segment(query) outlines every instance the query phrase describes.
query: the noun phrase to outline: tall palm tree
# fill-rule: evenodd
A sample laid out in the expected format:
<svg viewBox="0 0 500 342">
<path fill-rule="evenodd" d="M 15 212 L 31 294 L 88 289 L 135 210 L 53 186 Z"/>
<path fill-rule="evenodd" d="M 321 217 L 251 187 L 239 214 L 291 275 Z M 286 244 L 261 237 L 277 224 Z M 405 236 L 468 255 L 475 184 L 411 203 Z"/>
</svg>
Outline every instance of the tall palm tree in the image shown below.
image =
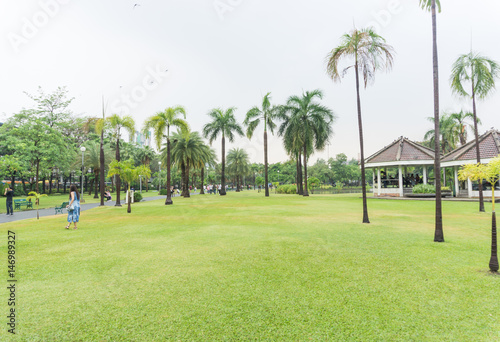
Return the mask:
<svg viewBox="0 0 500 342">
<path fill-rule="evenodd" d="M 282 106 L 280 116 L 284 121 L 280 128 L 280 132 L 285 135 L 285 140 L 289 137 L 293 136 L 292 140 L 299 143 L 294 146 L 300 146 L 303 155 L 304 175 L 304 191 L 303 196 L 309 196 L 307 182 L 307 158 L 309 155 L 308 150 L 320 150 L 325 147 L 333 132 L 331 125 L 334 121 L 335 117 L 332 110 L 315 102 L 315 98 L 322 99 L 323 95 L 320 90 L 306 91 L 301 97 L 297 96 L 291 96 L 287 101 L 286 105 Z"/>
<path fill-rule="evenodd" d="M 215 167 L 217 163 L 217 157 L 215 152 L 212 148 L 205 144 L 203 144 L 202 148 L 202 152 L 199 159 L 195 162 L 195 167 L 201 169 L 200 176 L 200 194 L 204 194 L 204 188 L 203 190 L 205 174 L 205 169 L 207 166 L 211 166 Z"/>
<path fill-rule="evenodd" d="M 361 108 L 359 74 L 363 74 L 364 85 L 366 89 L 368 82 L 374 81 L 375 72 L 380 69 L 391 70 L 393 61 L 393 47 L 385 43 L 385 39 L 375 33 L 371 28 L 359 30 L 355 29 L 349 34 L 343 35 L 341 45 L 334 49 L 328 56 L 328 61 L 327 72 L 334 81 L 339 81 L 348 69 L 354 67 L 356 83 L 358 122 L 361 160 L 361 172 L 363 195 L 363 223 L 369 223 L 366 195 L 366 186 L 364 156 L 364 147 Z M 354 64 L 349 66 L 340 73 L 339 66 L 340 61 L 346 58 L 354 59 Z M 381 59 L 385 60 L 385 64 L 380 62 Z"/>
<path fill-rule="evenodd" d="M 419 0 L 419 4 L 421 8 L 431 13 L 432 20 L 433 52 L 433 79 L 434 101 L 434 122 L 435 136 L 440 138 L 439 127 L 440 117 L 439 94 L 439 81 L 437 39 L 437 12 L 441 12 L 440 0 Z M 442 221 L 441 183 L 440 148 L 439 139 L 435 139 L 435 143 L 434 147 L 435 153 L 434 167 L 436 192 L 435 209 L 435 231 L 434 242 L 444 242 L 444 237 Z"/>
<path fill-rule="evenodd" d="M 256 128 L 261 120 L 263 121 L 264 125 L 264 157 L 265 179 L 265 196 L 269 198 L 268 173 L 268 152 L 267 131 L 268 127 L 272 134 L 276 126 L 273 120 L 277 118 L 278 112 L 278 107 L 274 106 L 271 106 L 270 99 L 270 94 L 272 93 L 267 93 L 264 97 L 262 101 L 262 108 L 254 107 L 247 112 L 246 117 L 244 123 L 247 127 L 247 137 L 251 139 Z"/>
<path fill-rule="evenodd" d="M 173 204 L 170 191 L 171 185 L 171 152 L 170 127 L 178 127 L 184 135 L 189 129 L 189 124 L 185 121 L 186 115 L 186 110 L 181 106 L 176 107 L 168 107 L 164 112 L 159 112 L 155 115 L 147 119 L 143 131 L 146 132 L 153 128 L 153 133 L 158 149 L 161 150 L 161 142 L 165 136 L 167 140 L 167 154 L 166 158 L 167 170 L 167 197 L 164 205 L 169 205 Z"/>
<path fill-rule="evenodd" d="M 232 175 L 236 181 L 236 192 L 240 192 L 240 190 L 242 183 L 242 177 L 250 173 L 249 157 L 246 151 L 242 149 L 238 148 L 232 148 L 228 153 L 227 157 L 228 169 L 228 173 Z"/>
<path fill-rule="evenodd" d="M 475 115 L 471 112 L 464 112 L 462 109 L 460 112 L 456 113 L 451 113 L 450 116 L 455 122 L 458 128 L 458 132 L 460 143 L 463 147 L 467 142 L 467 128 L 470 127 L 474 130 L 474 125 L 469 124 L 465 123 L 469 120 L 473 120 Z M 477 123 L 480 124 L 481 122 L 479 118 L 477 118 Z"/>
<path fill-rule="evenodd" d="M 109 124 L 113 130 L 113 136 L 116 140 L 116 152 L 115 159 L 120 163 L 120 147 L 121 129 L 124 128 L 129 134 L 132 139 L 135 133 L 135 122 L 131 116 L 125 116 L 121 117 L 116 114 L 114 114 L 106 119 Z M 120 199 L 120 192 L 121 184 L 120 175 L 116 173 L 116 191 L 117 189 L 116 198 L 116 206 L 121 206 Z"/>
<path fill-rule="evenodd" d="M 150 167 L 151 161 L 155 158 L 156 154 L 154 150 L 150 147 L 149 146 L 145 146 L 140 149 L 139 149 L 137 157 L 140 159 L 141 163 L 147 167 Z M 148 178 L 145 179 L 146 183 L 146 191 L 147 193 L 149 189 L 148 182 Z"/>
<path fill-rule="evenodd" d="M 189 188 L 189 175 L 190 169 L 200 164 L 205 152 L 204 146 L 206 146 L 198 132 L 179 132 L 173 134 L 173 140 L 174 140 L 171 153 L 172 153 L 172 158 L 174 162 L 181 167 L 182 173 L 182 197 L 190 197 Z"/>
<path fill-rule="evenodd" d="M 101 167 L 101 153 L 100 142 L 90 141 L 85 144 L 86 149 L 87 149 L 85 154 L 84 161 L 85 165 L 93 169 L 94 175 L 94 180 L 92 181 L 95 186 L 95 193 L 94 198 L 98 198 L 98 190 L 97 181 L 101 172 L 104 171 Z M 110 162 L 112 159 L 112 149 L 103 149 L 104 159 Z"/>
<path fill-rule="evenodd" d="M 453 65 L 452 72 L 450 79 L 452 91 L 460 96 L 472 99 L 474 129 L 477 159 L 477 163 L 481 163 L 478 135 L 476 101 L 476 95 L 482 100 L 489 95 L 495 88 L 495 79 L 499 77 L 500 73 L 500 66 L 494 61 L 471 51 L 471 53 L 460 55 Z M 483 184 L 479 181 L 479 193 L 480 211 L 484 213 Z M 470 83 L 470 93 L 465 90 L 464 83 Z"/>
<path fill-rule="evenodd" d="M 236 107 L 232 107 L 224 111 L 224 110 L 220 108 L 213 109 L 207 114 L 211 119 L 211 121 L 203 127 L 203 133 L 204 137 L 209 139 L 209 143 L 212 144 L 215 139 L 220 135 L 222 136 L 221 143 L 222 154 L 221 177 L 221 188 L 220 195 L 226 195 L 225 184 L 225 138 L 227 137 L 230 143 L 234 141 L 234 134 L 235 132 L 241 136 L 244 134 L 242 128 L 237 122 L 234 115 L 235 115 Z"/>
</svg>

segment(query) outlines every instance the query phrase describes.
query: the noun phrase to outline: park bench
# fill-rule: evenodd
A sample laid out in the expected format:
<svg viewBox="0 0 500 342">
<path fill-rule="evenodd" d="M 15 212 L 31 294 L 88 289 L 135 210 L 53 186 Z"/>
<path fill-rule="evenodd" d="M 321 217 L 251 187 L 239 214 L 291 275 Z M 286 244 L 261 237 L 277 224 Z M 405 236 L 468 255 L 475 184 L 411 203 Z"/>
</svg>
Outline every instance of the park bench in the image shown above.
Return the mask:
<svg viewBox="0 0 500 342">
<path fill-rule="evenodd" d="M 66 208 L 67 205 L 69 205 L 69 202 L 64 202 L 60 205 L 62 206 L 56 206 L 55 209 L 55 214 L 61 213 L 61 214 L 63 213 L 63 209 Z"/>
<path fill-rule="evenodd" d="M 16 209 L 21 210 L 24 205 L 26 208 L 30 208 L 33 209 L 33 205 L 31 201 L 27 201 L 26 199 L 15 199 L 14 202 L 14 209 Z"/>
</svg>

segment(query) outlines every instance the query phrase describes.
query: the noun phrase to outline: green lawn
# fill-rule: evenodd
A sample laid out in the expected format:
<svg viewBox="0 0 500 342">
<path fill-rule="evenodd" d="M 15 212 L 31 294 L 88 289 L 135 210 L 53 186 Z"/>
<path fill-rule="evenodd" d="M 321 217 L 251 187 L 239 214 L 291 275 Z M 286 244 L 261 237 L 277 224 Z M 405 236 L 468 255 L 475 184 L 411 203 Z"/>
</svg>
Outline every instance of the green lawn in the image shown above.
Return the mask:
<svg viewBox="0 0 500 342">
<path fill-rule="evenodd" d="M 370 224 L 361 224 L 361 201 L 357 195 L 317 195 L 306 198 L 293 195 L 273 195 L 268 199 L 252 191 L 240 193 L 229 192 L 227 196 L 194 196 L 189 199 L 174 198 L 174 206 L 164 206 L 163 200 L 133 204 L 132 214 L 126 214 L 126 207 L 101 207 L 82 213 L 78 231 L 64 231 L 65 217 L 51 217 L 0 225 L 4 237 L 1 250 L 6 275 L 7 231 L 14 230 L 17 235 L 19 341 L 218 341 L 222 340 L 317 341 L 500 341 L 500 303 L 498 299 L 500 277 L 487 273 L 490 249 L 490 213 L 478 213 L 476 203 L 443 202 L 445 243 L 433 243 L 433 220 L 434 202 L 369 199 Z M 0 340 L 6 340 L 7 333 L 5 323 L 0 333 Z M 7 305 L 4 299 L 2 316 L 7 316 Z M 5 280 L 3 298 L 8 298 Z"/>
</svg>

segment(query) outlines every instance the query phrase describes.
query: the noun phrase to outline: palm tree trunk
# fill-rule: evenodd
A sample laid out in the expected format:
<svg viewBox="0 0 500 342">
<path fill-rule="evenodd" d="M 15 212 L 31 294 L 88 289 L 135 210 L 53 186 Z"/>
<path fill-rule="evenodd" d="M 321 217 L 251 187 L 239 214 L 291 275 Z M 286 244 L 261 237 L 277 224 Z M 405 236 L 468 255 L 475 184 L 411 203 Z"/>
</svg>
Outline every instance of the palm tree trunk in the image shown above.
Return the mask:
<svg viewBox="0 0 500 342">
<path fill-rule="evenodd" d="M 265 197 L 269 197 L 268 175 L 268 148 L 267 135 L 267 131 L 264 131 L 264 158 L 265 178 Z"/>
<path fill-rule="evenodd" d="M 131 197 L 130 184 L 128 184 L 127 199 L 128 204 L 127 209 L 127 213 L 131 213 Z"/>
<path fill-rule="evenodd" d="M 309 196 L 308 190 L 307 177 L 307 146 L 305 142 L 304 145 L 304 154 L 303 159 L 304 157 L 304 189 L 303 196 Z"/>
<path fill-rule="evenodd" d="M 98 194 L 97 179 L 101 178 L 100 177 L 100 171 L 95 171 L 94 174 L 95 172 L 95 177 L 96 183 L 94 197 L 95 199 L 99 198 Z"/>
<path fill-rule="evenodd" d="M 200 195 L 204 195 L 205 194 L 204 191 L 204 170 L 205 166 L 204 165 L 201 169 L 200 178 L 201 178 L 200 185 Z"/>
<path fill-rule="evenodd" d="M 496 272 L 499 270 L 499 266 L 497 254 L 497 240 L 496 219 L 496 214 L 494 210 L 492 213 L 492 239 L 491 252 L 491 256 L 489 264 L 490 269 L 492 272 Z"/>
<path fill-rule="evenodd" d="M 171 190 L 170 192 L 171 186 L 171 156 L 170 143 L 170 139 L 171 138 L 167 137 L 167 197 L 165 203 L 165 205 L 172 205 L 173 201 L 171 197 Z"/>
<path fill-rule="evenodd" d="M 361 110 L 360 91 L 358 62 L 357 61 L 357 55 L 356 58 L 355 67 L 356 83 L 357 103 L 358 119 L 358 123 L 360 146 L 360 155 L 361 161 L 360 159 L 361 169 L 361 176 L 363 204 L 363 223 L 370 223 L 368 213 L 367 205 L 366 182 L 365 175 L 364 152 L 364 148 L 363 131 Z"/>
<path fill-rule="evenodd" d="M 225 179 L 225 137 L 223 133 L 222 138 L 222 156 L 221 175 L 221 189 L 219 193 L 222 196 L 226 195 L 225 184 L 226 186 Z"/>
<path fill-rule="evenodd" d="M 53 178 L 53 174 L 51 171 L 49 179 L 49 195 L 52 194 L 52 184 Z"/>
<path fill-rule="evenodd" d="M 478 129 L 477 120 L 476 107 L 475 94 L 474 83 L 474 79 L 472 78 L 472 89 L 473 111 L 474 128 L 475 140 L 476 147 L 477 163 L 481 163 L 480 150 L 478 135 Z M 483 191 L 483 187 L 482 180 L 480 180 L 479 183 L 479 209 L 480 213 L 485 211 L 484 204 Z M 474 72 L 472 69 L 472 73 Z"/>
<path fill-rule="evenodd" d="M 433 77 L 434 99 L 434 115 L 435 137 L 435 163 L 434 168 L 436 187 L 435 218 L 435 233 L 434 242 L 444 242 L 444 238 L 442 222 L 441 183 L 440 157 L 439 139 L 440 135 L 439 130 L 439 82 L 438 63 L 437 40 L 437 30 L 436 7 L 436 1 L 432 0 L 432 5 L 431 9 L 432 13 L 433 48 Z"/>
<path fill-rule="evenodd" d="M 104 202 L 105 182 L 105 174 L 104 176 L 105 168 L 105 159 L 103 145 L 103 137 L 104 127 L 101 132 L 100 143 L 100 158 L 99 162 L 100 166 L 99 174 L 100 186 L 100 206 L 104 206 Z"/>
<path fill-rule="evenodd" d="M 304 192 L 303 187 L 302 167 L 301 157 L 302 155 L 300 151 L 299 150 L 298 157 L 298 170 L 299 188 L 299 195 L 303 195 Z"/>
<path fill-rule="evenodd" d="M 190 164 L 188 159 L 186 163 L 185 174 L 185 178 L 184 185 L 185 189 L 184 192 L 184 196 L 185 198 L 189 198 L 190 196 L 189 185 L 189 181 L 190 177 L 189 176 Z"/>
<path fill-rule="evenodd" d="M 38 194 L 39 192 L 39 188 L 38 184 L 39 178 L 39 161 L 37 158 L 36 165 L 36 175 L 35 190 Z"/>
<path fill-rule="evenodd" d="M 116 178 L 116 202 L 115 206 L 121 206 L 120 199 L 121 181 L 120 177 L 117 173 Z M 118 162 L 120 161 L 119 137 L 116 142 L 117 146 L 116 147 L 116 157 L 115 157 Z"/>
</svg>

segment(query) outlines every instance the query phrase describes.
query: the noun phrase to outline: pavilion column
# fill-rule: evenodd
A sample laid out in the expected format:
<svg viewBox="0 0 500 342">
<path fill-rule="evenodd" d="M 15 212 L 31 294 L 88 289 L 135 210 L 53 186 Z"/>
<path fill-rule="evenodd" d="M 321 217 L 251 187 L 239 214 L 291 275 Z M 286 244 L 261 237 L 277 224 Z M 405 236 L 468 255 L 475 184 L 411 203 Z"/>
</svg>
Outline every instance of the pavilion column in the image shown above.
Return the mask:
<svg viewBox="0 0 500 342">
<path fill-rule="evenodd" d="M 374 172 L 372 172 L 372 185 L 373 183 L 372 189 L 373 193 L 375 193 L 375 169 L 373 169 Z"/>
<path fill-rule="evenodd" d="M 381 173 L 380 168 L 381 167 L 377 168 L 377 180 L 378 196 L 382 195 L 381 194 Z"/>
<path fill-rule="evenodd" d="M 399 191 L 400 197 L 403 197 L 404 195 L 403 178 L 402 171 L 402 167 L 400 164 L 399 169 Z"/>
<path fill-rule="evenodd" d="M 456 197 L 459 197 L 459 193 L 460 191 L 459 187 L 458 172 L 458 166 L 454 166 L 454 175 L 455 187 Z"/>
<path fill-rule="evenodd" d="M 423 170 L 423 183 L 426 184 L 427 184 L 427 166 L 424 165 Z"/>
<path fill-rule="evenodd" d="M 442 186 L 446 186 L 446 168 L 442 168 L 443 172 L 442 181 Z"/>
</svg>

